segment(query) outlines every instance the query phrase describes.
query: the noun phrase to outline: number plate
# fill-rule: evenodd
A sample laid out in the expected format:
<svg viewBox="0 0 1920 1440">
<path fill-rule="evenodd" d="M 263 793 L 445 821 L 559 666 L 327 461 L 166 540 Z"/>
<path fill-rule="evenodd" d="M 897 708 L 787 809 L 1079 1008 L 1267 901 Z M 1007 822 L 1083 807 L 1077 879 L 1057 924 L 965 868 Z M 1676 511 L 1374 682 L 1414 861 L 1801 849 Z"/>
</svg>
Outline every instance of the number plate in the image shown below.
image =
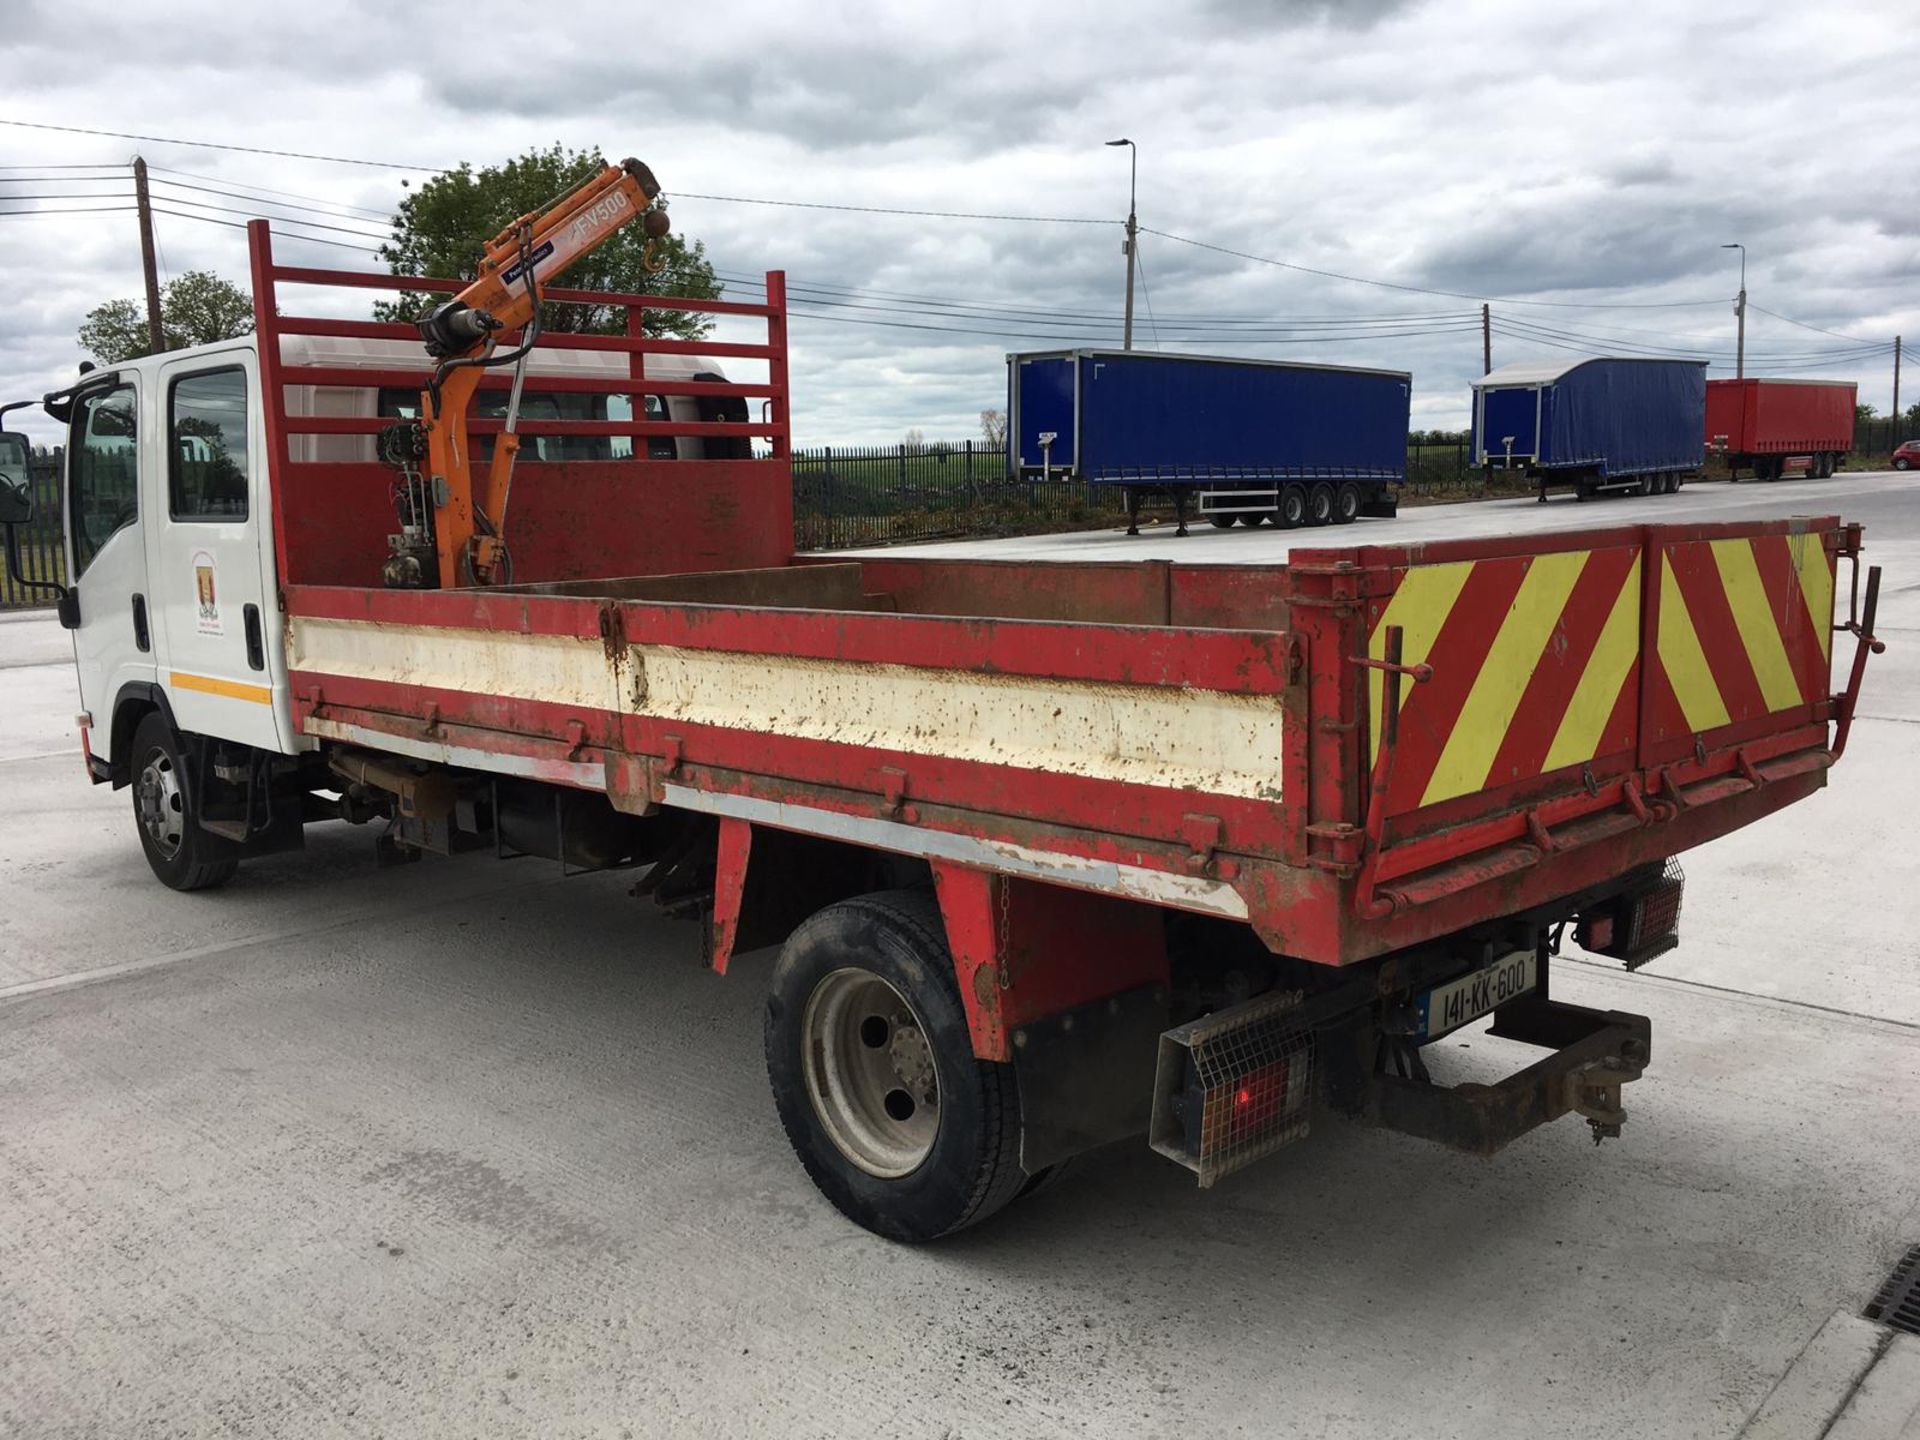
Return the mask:
<svg viewBox="0 0 1920 1440">
<path fill-rule="evenodd" d="M 1469 974 L 1424 993 L 1415 1001 L 1420 1024 L 1414 1038 L 1420 1040 L 1432 1039 L 1479 1018 L 1511 1000 L 1537 987 L 1537 956 L 1530 952 L 1510 956 L 1490 967 Z"/>
</svg>

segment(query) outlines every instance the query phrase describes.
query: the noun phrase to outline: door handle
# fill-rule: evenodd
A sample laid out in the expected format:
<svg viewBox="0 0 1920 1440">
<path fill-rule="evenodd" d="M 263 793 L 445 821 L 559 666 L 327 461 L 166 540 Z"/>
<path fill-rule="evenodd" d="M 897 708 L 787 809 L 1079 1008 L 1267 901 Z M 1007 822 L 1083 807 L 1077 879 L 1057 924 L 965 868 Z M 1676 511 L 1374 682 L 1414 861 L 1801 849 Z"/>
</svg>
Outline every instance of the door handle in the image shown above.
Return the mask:
<svg viewBox="0 0 1920 1440">
<path fill-rule="evenodd" d="M 243 608 L 243 618 L 246 653 L 249 666 L 256 671 L 264 671 L 266 666 L 259 606 L 248 602 Z"/>
<path fill-rule="evenodd" d="M 143 594 L 135 593 L 131 598 L 134 635 L 137 648 L 142 652 L 150 651 L 151 645 L 146 602 Z"/>
</svg>

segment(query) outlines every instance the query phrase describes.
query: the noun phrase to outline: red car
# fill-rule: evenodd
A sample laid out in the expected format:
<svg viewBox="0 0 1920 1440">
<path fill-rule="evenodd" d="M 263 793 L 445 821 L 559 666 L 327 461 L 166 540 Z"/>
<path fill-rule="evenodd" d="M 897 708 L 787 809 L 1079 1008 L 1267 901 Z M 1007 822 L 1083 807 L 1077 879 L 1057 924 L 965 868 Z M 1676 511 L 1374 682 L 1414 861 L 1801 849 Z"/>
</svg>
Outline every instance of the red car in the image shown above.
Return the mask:
<svg viewBox="0 0 1920 1440">
<path fill-rule="evenodd" d="M 1903 471 L 1920 467 L 1920 441 L 1910 440 L 1899 445 L 1893 452 L 1891 463 L 1893 469 Z"/>
</svg>

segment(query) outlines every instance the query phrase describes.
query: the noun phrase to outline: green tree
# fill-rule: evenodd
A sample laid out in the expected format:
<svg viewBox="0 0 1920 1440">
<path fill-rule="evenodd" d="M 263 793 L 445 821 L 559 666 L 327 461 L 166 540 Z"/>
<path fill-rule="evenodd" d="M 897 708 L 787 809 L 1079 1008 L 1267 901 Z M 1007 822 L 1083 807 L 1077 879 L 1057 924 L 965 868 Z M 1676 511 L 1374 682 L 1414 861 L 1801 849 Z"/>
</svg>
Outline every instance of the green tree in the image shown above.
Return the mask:
<svg viewBox="0 0 1920 1440">
<path fill-rule="evenodd" d="M 1856 422 L 1863 422 L 1872 420 L 1876 414 L 1876 409 L 1872 404 L 1862 402 L 1856 404 Z"/>
<path fill-rule="evenodd" d="M 393 239 L 379 251 L 393 274 L 473 279 L 488 242 L 521 215 L 539 211 L 605 163 L 596 153 L 568 150 L 557 144 L 478 171 L 465 163 L 424 183 L 403 201 L 393 222 Z M 722 288 L 700 242 L 671 234 L 657 242 L 656 259 L 664 268 L 650 274 L 642 262 L 647 242 L 639 223 L 631 223 L 573 264 L 558 283 L 570 288 L 708 299 L 719 298 Z M 624 329 L 625 315 L 620 307 L 547 303 L 542 322 L 554 331 L 613 333 Z M 646 311 L 646 334 L 698 340 L 712 331 L 711 317 L 674 311 Z M 376 319 L 407 321 L 417 320 L 445 297 L 404 292 L 398 302 L 377 302 Z"/>
<path fill-rule="evenodd" d="M 161 288 L 161 320 L 166 349 L 171 350 L 250 334 L 254 327 L 254 307 L 248 293 L 208 271 L 187 271 Z M 115 299 L 90 310 L 79 329 L 78 340 L 83 349 L 101 364 L 112 365 L 152 353 L 144 303 L 134 299 Z"/>
</svg>

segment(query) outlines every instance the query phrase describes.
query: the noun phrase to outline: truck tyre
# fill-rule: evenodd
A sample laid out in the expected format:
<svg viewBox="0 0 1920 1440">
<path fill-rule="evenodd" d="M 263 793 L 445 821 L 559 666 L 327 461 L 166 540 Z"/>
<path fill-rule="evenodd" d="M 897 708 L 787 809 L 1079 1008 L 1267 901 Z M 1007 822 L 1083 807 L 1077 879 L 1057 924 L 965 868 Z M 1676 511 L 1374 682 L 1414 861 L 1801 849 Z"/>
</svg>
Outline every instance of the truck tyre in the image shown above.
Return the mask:
<svg viewBox="0 0 1920 1440">
<path fill-rule="evenodd" d="M 1296 483 L 1283 486 L 1280 494 L 1276 514 L 1276 523 L 1283 529 L 1299 528 L 1305 522 L 1308 508 L 1307 492 L 1305 486 Z"/>
<path fill-rule="evenodd" d="M 142 718 L 134 734 L 130 767 L 133 810 L 140 839 L 150 867 L 162 883 L 180 892 L 214 888 L 231 879 L 238 867 L 237 860 L 207 858 L 215 840 L 199 827 L 193 809 L 192 790 L 180 738 L 157 710 Z"/>
<path fill-rule="evenodd" d="M 1307 524 L 1314 527 L 1324 526 L 1332 522 L 1335 506 L 1335 497 L 1332 485 L 1324 481 L 1314 483 L 1306 493 Z"/>
<path fill-rule="evenodd" d="M 1359 487 L 1351 482 L 1343 482 L 1336 490 L 1334 500 L 1333 523 L 1343 525 L 1353 523 L 1359 516 L 1361 505 L 1361 497 Z"/>
<path fill-rule="evenodd" d="M 1234 516 L 1230 514 L 1209 513 L 1207 518 L 1214 528 L 1223 530 L 1232 528 L 1234 521 Z"/>
<path fill-rule="evenodd" d="M 1029 1181 L 1019 1162 L 1021 1110 L 1013 1068 L 976 1059 L 938 904 L 931 892 L 902 890 L 875 893 L 832 905 L 811 916 L 788 938 L 775 968 L 765 1019 L 765 1056 L 776 1108 L 793 1150 L 818 1189 L 847 1217 L 879 1235 L 907 1242 L 926 1242 L 983 1221 L 1017 1197 Z"/>
<path fill-rule="evenodd" d="M 1250 529 L 1259 527 L 1267 518 L 1267 512 L 1244 512 L 1238 518 L 1243 526 Z"/>
</svg>

